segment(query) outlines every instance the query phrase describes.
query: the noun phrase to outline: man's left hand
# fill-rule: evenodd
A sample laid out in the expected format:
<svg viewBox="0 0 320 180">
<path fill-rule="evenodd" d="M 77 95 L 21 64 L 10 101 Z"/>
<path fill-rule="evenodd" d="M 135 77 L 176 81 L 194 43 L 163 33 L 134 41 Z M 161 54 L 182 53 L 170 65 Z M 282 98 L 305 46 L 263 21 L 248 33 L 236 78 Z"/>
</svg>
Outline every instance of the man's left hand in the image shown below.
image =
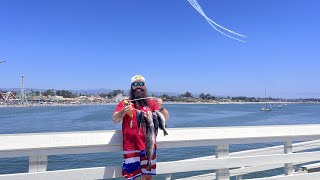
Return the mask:
<svg viewBox="0 0 320 180">
<path fill-rule="evenodd" d="M 155 100 L 157 104 L 160 109 L 163 107 L 163 100 L 160 98 L 156 98 Z"/>
</svg>

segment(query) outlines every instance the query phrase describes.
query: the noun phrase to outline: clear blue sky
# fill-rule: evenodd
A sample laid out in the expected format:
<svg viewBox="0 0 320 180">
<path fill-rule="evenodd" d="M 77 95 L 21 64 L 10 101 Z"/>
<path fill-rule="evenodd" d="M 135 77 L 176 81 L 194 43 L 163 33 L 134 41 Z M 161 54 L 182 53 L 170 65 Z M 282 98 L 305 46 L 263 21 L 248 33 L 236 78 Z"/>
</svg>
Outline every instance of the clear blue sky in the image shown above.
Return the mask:
<svg viewBox="0 0 320 180">
<path fill-rule="evenodd" d="M 32 88 L 75 89 L 94 89 L 99 88 L 118 89 L 129 89 L 131 76 L 138 74 L 145 76 L 150 90 L 157 91 L 204 93 L 235 96 L 241 95 L 250 96 L 264 96 L 264 88 L 268 89 L 268 95 L 275 97 L 320 97 L 319 69 L 320 65 L 320 20 L 320 0 L 281 0 L 198 0 L 207 16 L 223 26 L 249 36 L 246 44 L 235 41 L 216 32 L 194 8 L 185 0 L 100 0 L 90 1 L 70 0 L 66 1 L 58 0 L 0 0 L 0 59 L 8 61 L 0 66 L 0 88 L 20 87 L 20 74 L 25 75 L 25 87 Z"/>
</svg>

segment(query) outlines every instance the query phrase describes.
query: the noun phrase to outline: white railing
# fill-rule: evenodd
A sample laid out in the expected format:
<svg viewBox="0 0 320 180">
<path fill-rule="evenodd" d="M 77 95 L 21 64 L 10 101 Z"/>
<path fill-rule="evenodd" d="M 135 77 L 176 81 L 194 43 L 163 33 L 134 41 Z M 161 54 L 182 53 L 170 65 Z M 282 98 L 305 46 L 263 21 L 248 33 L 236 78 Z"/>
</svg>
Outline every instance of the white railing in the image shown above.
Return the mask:
<svg viewBox="0 0 320 180">
<path fill-rule="evenodd" d="M 165 148 L 206 146 L 216 146 L 215 158 L 198 158 L 189 160 L 162 162 L 157 162 L 157 174 L 171 174 L 181 172 L 185 172 L 205 170 L 217 170 L 215 175 L 217 179 L 230 179 L 230 172 L 237 170 L 228 170 L 231 168 L 248 168 L 272 166 L 282 164 L 285 169 L 285 174 L 290 176 L 282 176 L 277 178 L 291 179 L 291 177 L 300 178 L 316 177 L 320 179 L 320 175 L 316 173 L 293 175 L 293 164 L 315 161 L 320 161 L 320 152 L 306 152 L 294 153 L 292 142 L 297 141 L 317 140 L 320 139 L 320 125 L 291 125 L 287 126 L 263 126 L 241 127 L 194 128 L 182 128 L 168 129 L 169 136 L 163 137 L 160 131 L 157 142 L 158 149 Z M 99 167 L 74 169 L 51 171 L 47 171 L 48 155 L 77 154 L 103 152 L 111 152 L 122 151 L 122 138 L 121 131 L 112 131 L 68 132 L 56 133 L 10 134 L 0 135 L 0 158 L 19 157 L 29 156 L 29 173 L 8 174 L 0 175 L 0 180 L 11 180 L 22 179 L 26 180 L 55 179 L 107 179 L 121 177 L 121 167 Z M 245 153 L 238 152 L 238 156 L 229 155 L 229 146 L 234 144 L 265 143 L 268 142 L 283 142 L 282 152 L 276 151 L 273 154 Z M 214 152 L 212 148 L 207 150 Z"/>
<path fill-rule="evenodd" d="M 281 146 L 274 146 L 265 148 L 249 150 L 230 153 L 229 157 L 233 157 L 252 156 L 263 155 L 280 154 L 284 152 L 284 147 L 283 145 Z M 237 176 L 238 179 L 241 179 L 243 175 L 251 173 L 269 170 L 283 167 L 283 164 L 270 164 L 272 165 L 254 166 L 250 166 L 233 169 L 228 172 L 230 172 L 230 176 Z M 296 143 L 292 145 L 293 153 L 301 152 L 306 150 L 315 149 L 320 147 L 320 140 L 315 140 L 313 141 L 308 141 L 304 142 Z M 215 173 L 208 173 L 210 174 L 205 174 L 179 179 L 182 180 L 195 180 L 193 179 L 210 180 L 215 179 L 216 175 Z M 210 159 L 217 158 L 214 156 L 204 156 L 206 157 L 195 158 L 184 160 L 181 161 L 188 161 L 206 159 Z M 307 171 L 303 172 L 298 172 L 301 173 L 306 173 Z M 315 166 L 311 168 L 315 169 Z M 302 167 L 306 167 L 308 166 L 304 166 Z M 317 167 L 320 167 L 320 163 L 319 166 Z"/>
</svg>

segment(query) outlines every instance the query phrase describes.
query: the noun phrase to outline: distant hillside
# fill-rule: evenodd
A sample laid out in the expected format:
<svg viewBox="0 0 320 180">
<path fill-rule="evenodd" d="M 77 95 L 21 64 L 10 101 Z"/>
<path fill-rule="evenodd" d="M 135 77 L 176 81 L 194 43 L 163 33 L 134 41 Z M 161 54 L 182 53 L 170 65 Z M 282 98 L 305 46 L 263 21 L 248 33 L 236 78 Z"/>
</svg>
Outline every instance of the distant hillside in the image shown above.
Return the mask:
<svg viewBox="0 0 320 180">
<path fill-rule="evenodd" d="M 1 91 L 7 91 L 16 92 L 20 92 L 20 88 L 0 88 Z M 26 88 L 23 90 L 27 93 L 31 92 L 31 90 L 36 91 L 42 91 L 43 92 L 47 90 L 44 89 L 30 88 Z"/>
<path fill-rule="evenodd" d="M 99 89 L 94 89 L 78 90 L 68 90 L 71 91 L 72 93 L 85 94 L 93 94 L 108 93 L 113 91 L 110 89 L 101 88 Z"/>
</svg>

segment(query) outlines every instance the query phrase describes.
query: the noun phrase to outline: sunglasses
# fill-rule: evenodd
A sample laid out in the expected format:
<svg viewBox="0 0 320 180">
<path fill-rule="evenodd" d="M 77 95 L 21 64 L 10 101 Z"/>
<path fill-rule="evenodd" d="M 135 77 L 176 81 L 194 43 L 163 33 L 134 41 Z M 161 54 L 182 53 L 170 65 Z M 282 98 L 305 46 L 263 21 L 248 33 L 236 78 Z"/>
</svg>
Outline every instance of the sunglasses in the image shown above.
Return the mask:
<svg viewBox="0 0 320 180">
<path fill-rule="evenodd" d="M 143 82 L 134 82 L 133 81 L 132 86 L 144 86 L 146 84 Z"/>
</svg>

